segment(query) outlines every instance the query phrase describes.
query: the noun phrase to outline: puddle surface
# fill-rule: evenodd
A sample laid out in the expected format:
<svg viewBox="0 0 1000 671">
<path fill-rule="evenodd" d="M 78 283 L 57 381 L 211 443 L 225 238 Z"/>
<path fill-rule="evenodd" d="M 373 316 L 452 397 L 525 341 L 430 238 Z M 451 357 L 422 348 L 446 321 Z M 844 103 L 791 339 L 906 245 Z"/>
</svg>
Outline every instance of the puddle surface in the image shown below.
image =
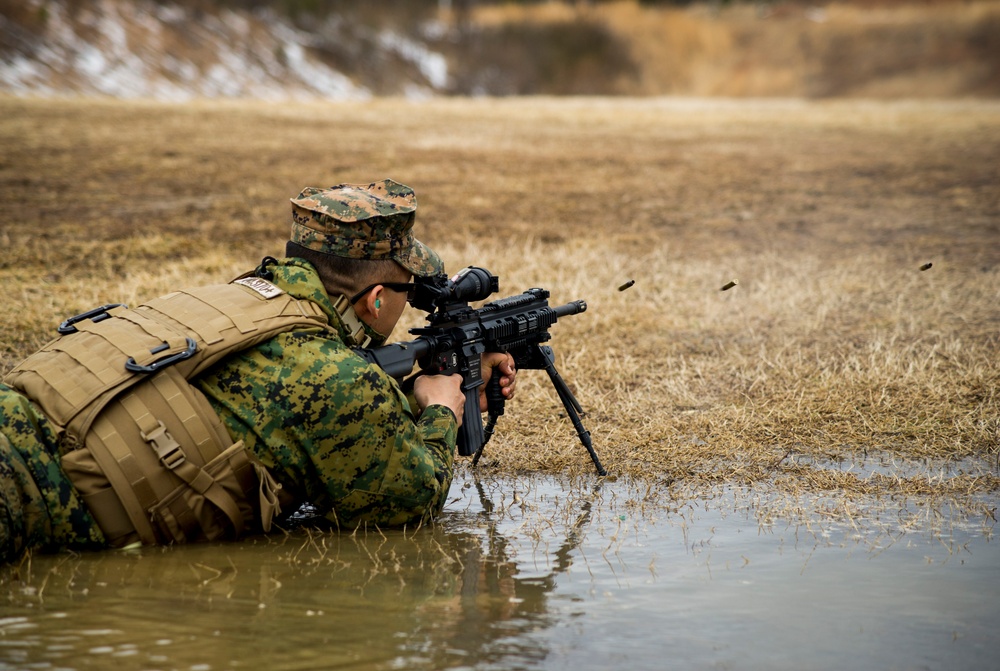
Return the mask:
<svg viewBox="0 0 1000 671">
<path fill-rule="evenodd" d="M 796 525 L 769 515 L 759 523 L 752 493 L 728 491 L 671 508 L 652 504 L 644 485 L 619 481 L 473 478 L 466 474 L 456 481 L 444 520 L 430 529 L 334 534 L 301 529 L 286 535 L 241 542 L 75 556 L 38 556 L 15 572 L 3 568 L 0 601 L 0 668 L 33 669 L 350 669 L 841 669 L 995 669 L 1000 643 L 994 629 L 1000 615 L 1000 549 L 991 536 L 993 520 L 967 520 L 915 504 L 884 506 L 861 527 L 850 520 L 818 520 Z"/>
</svg>

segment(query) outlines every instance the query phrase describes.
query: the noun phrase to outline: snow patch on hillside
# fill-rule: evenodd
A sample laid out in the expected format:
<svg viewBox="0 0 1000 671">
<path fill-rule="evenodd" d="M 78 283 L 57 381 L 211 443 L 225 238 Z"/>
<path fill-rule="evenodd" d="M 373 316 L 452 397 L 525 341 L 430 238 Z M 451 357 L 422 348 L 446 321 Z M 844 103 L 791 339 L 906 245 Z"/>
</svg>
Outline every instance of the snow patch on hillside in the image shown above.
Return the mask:
<svg viewBox="0 0 1000 671">
<path fill-rule="evenodd" d="M 53 0 L 25 0 L 33 9 L 45 13 L 43 32 L 38 35 L 0 16 L 0 33 L 7 48 L 0 56 L 0 89 L 17 94 L 49 96 L 74 94 L 181 101 L 197 98 L 313 99 L 353 100 L 371 98 L 371 90 L 318 59 L 308 47 L 316 39 L 267 9 L 251 14 L 225 10 L 192 16 L 183 7 L 144 0 L 99 0 L 73 13 Z M 425 80 L 412 82 L 402 89 L 423 97 L 444 89 L 448 82 L 448 66 L 445 57 L 404 36 L 386 31 L 379 35 L 376 46 L 414 65 Z"/>
</svg>

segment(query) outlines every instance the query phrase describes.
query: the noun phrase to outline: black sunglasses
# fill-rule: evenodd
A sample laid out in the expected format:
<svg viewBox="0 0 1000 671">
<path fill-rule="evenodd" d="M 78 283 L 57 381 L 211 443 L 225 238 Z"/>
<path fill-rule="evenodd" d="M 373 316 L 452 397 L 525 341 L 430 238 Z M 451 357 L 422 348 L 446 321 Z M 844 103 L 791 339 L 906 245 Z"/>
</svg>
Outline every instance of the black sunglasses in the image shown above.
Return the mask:
<svg viewBox="0 0 1000 671">
<path fill-rule="evenodd" d="M 350 298 L 350 304 L 353 305 L 375 287 L 380 285 L 392 290 L 404 293 L 405 291 L 407 297 L 407 301 L 411 301 L 414 295 L 416 284 L 412 283 L 382 282 L 378 282 L 368 286 Z"/>
</svg>

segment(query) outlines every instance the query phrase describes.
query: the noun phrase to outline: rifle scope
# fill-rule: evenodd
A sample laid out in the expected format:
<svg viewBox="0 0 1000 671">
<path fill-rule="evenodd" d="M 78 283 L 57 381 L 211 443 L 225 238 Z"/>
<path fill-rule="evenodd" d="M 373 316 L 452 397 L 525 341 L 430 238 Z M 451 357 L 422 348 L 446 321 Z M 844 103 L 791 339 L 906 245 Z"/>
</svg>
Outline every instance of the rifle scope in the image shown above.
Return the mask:
<svg viewBox="0 0 1000 671">
<path fill-rule="evenodd" d="M 483 300 L 499 290 L 498 278 L 489 271 L 480 267 L 469 266 L 450 278 L 442 274 L 429 277 L 419 277 L 414 280 L 416 286 L 413 298 L 410 302 L 413 307 L 426 312 L 431 312 L 448 305 Z"/>
</svg>

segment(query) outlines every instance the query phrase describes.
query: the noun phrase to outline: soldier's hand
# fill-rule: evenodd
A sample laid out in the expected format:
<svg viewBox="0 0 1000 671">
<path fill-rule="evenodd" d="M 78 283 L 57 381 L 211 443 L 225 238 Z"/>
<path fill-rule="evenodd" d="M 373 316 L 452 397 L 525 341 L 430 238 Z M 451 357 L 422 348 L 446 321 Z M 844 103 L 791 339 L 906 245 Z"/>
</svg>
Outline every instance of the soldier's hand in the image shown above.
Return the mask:
<svg viewBox="0 0 1000 671">
<path fill-rule="evenodd" d="M 414 380 L 413 395 L 421 412 L 430 405 L 442 405 L 451 409 L 454 413 L 459 426 L 462 424 L 465 404 L 465 397 L 461 388 L 462 376 L 454 373 L 453 375 L 420 375 Z"/>
<path fill-rule="evenodd" d="M 500 383 L 501 391 L 505 399 L 509 400 L 514 397 L 516 382 L 516 370 L 513 357 L 507 353 L 494 352 L 483 354 L 482 359 L 481 372 L 484 383 L 479 389 L 480 411 L 487 412 L 486 385 L 494 374 L 501 374 Z"/>
</svg>

